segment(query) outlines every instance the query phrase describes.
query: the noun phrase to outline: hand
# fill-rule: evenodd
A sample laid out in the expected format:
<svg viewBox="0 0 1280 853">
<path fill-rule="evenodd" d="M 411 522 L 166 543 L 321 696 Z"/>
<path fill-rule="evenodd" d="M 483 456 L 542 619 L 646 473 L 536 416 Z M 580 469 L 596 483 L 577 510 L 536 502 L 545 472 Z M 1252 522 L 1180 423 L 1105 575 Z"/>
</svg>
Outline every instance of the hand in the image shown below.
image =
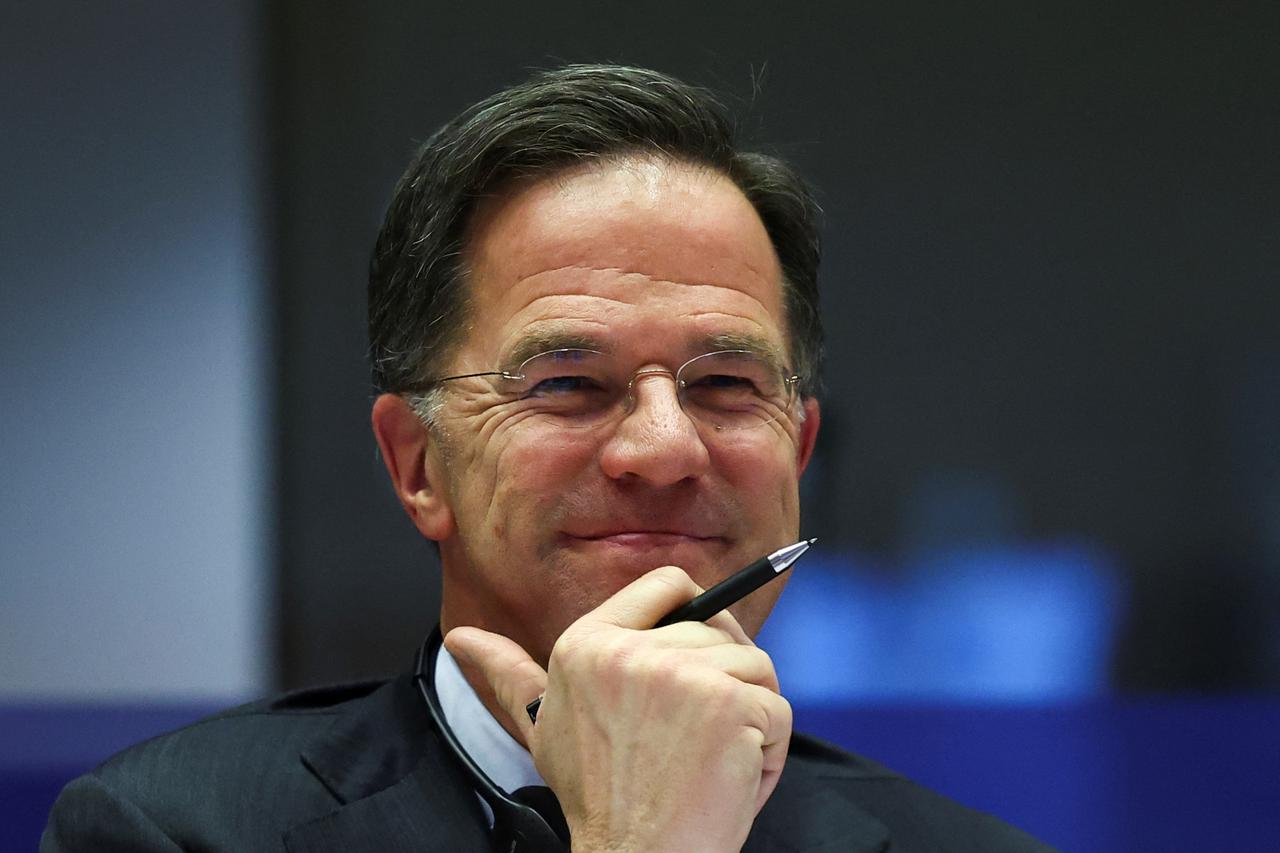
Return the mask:
<svg viewBox="0 0 1280 853">
<path fill-rule="evenodd" d="M 750 640 L 727 611 L 704 623 L 682 623 L 650 630 L 660 618 L 702 591 L 680 568 L 662 567 L 642 576 L 570 626 L 556 643 L 546 673 L 521 647 L 505 637 L 473 628 L 454 628 L 445 644 L 462 666 L 484 678 L 527 745 L 538 770 L 558 796 L 572 832 L 573 848 L 579 851 L 736 851 L 742 847 L 755 817 L 775 787 L 784 764 L 791 731 L 791 708 L 780 695 L 771 659 Z M 536 726 L 529 722 L 524 705 L 545 692 Z"/>
</svg>

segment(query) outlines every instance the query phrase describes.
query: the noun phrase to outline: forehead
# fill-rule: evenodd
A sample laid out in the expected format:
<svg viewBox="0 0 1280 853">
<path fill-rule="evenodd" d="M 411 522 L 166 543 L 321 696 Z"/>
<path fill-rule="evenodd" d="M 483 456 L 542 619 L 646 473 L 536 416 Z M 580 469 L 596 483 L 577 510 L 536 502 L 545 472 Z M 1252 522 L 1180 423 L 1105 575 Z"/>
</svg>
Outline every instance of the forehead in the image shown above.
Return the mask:
<svg viewBox="0 0 1280 853">
<path fill-rule="evenodd" d="M 465 346 L 479 357 L 498 357 L 518 338 L 567 336 L 617 338 L 633 333 L 639 343 L 671 345 L 719 335 L 751 336 L 779 349 L 785 347 L 780 268 L 768 234 L 751 204 L 730 180 L 715 171 L 687 164 L 644 158 L 583 167 L 513 189 L 480 205 L 467 243 L 472 324 Z"/>
</svg>

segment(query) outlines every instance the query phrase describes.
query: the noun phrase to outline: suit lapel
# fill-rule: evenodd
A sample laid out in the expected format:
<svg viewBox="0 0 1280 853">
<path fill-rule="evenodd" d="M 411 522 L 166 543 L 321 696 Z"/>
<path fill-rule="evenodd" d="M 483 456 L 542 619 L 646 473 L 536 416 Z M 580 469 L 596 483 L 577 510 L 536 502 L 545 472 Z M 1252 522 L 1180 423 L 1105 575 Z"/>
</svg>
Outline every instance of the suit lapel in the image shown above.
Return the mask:
<svg viewBox="0 0 1280 853">
<path fill-rule="evenodd" d="M 284 836 L 285 848 L 293 853 L 309 851 L 416 851 L 451 851 L 488 848 L 488 831 L 479 803 L 464 776 L 439 742 L 407 678 L 400 678 L 383 686 L 365 699 L 365 707 L 337 719 L 331 729 L 304 750 L 301 760 L 341 804 L 333 813 L 289 829 Z"/>
<path fill-rule="evenodd" d="M 489 834 L 476 799 L 464 779 L 453 780 L 438 755 L 426 757 L 412 773 L 389 787 L 347 804 L 329 815 L 294 828 L 284 835 L 285 847 L 291 853 L 340 850 L 352 853 L 421 853 L 435 851 L 442 853 L 466 850 L 486 850 L 489 844 Z"/>
<path fill-rule="evenodd" d="M 466 777 L 439 741 L 407 676 L 386 684 L 361 700 L 362 706 L 337 718 L 328 731 L 303 750 L 302 761 L 339 803 L 334 812 L 291 828 L 284 835 L 285 848 L 293 853 L 339 850 L 361 853 L 485 850 L 490 846 L 487 822 Z M 831 785 L 830 768 L 820 772 L 805 757 L 802 737 L 793 738 L 793 755 L 773 796 L 763 809 L 743 849 L 744 853 L 826 853 L 875 853 L 886 849 L 890 837 L 884 825 Z"/>
</svg>

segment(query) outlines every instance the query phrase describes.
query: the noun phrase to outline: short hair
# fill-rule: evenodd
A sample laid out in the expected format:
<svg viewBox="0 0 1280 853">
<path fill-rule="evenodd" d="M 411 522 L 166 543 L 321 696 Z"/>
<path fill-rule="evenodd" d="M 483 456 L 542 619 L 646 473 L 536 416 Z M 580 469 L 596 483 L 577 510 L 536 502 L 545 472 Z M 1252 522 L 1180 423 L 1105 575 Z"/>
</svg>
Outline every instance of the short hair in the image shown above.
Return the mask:
<svg viewBox="0 0 1280 853">
<path fill-rule="evenodd" d="M 741 190 L 761 218 L 780 263 L 791 367 L 801 378 L 800 394 L 812 397 L 817 391 L 822 357 L 822 332 L 817 285 L 820 250 L 817 201 L 796 171 L 777 157 L 737 150 L 733 123 L 723 105 L 709 92 L 652 70 L 610 65 L 571 65 L 539 73 L 468 108 L 424 142 L 396 187 L 370 261 L 368 317 L 373 382 L 377 391 L 418 395 L 465 333 L 469 303 L 466 290 L 465 239 L 477 202 L 515 180 L 547 177 L 584 163 L 648 154 L 710 168 L 726 176 Z"/>
</svg>

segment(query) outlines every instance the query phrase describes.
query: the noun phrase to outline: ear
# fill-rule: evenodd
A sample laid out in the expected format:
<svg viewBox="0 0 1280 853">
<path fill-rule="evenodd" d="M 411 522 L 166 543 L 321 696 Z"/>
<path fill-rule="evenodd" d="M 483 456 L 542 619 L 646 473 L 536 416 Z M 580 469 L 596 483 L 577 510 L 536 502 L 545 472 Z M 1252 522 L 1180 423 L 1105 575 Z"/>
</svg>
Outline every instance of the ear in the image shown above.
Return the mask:
<svg viewBox="0 0 1280 853">
<path fill-rule="evenodd" d="M 405 400 L 397 395 L 387 393 L 377 397 L 372 410 L 372 427 L 397 496 L 417 528 L 426 538 L 441 541 L 452 535 L 455 526 L 453 514 L 444 489 L 443 473 L 434 461 L 433 441 L 427 428 Z"/>
<path fill-rule="evenodd" d="M 797 477 L 804 472 L 812 457 L 820 424 L 820 407 L 816 398 L 810 397 L 803 400 L 804 420 L 800 427 L 799 441 L 797 447 Z"/>
</svg>

